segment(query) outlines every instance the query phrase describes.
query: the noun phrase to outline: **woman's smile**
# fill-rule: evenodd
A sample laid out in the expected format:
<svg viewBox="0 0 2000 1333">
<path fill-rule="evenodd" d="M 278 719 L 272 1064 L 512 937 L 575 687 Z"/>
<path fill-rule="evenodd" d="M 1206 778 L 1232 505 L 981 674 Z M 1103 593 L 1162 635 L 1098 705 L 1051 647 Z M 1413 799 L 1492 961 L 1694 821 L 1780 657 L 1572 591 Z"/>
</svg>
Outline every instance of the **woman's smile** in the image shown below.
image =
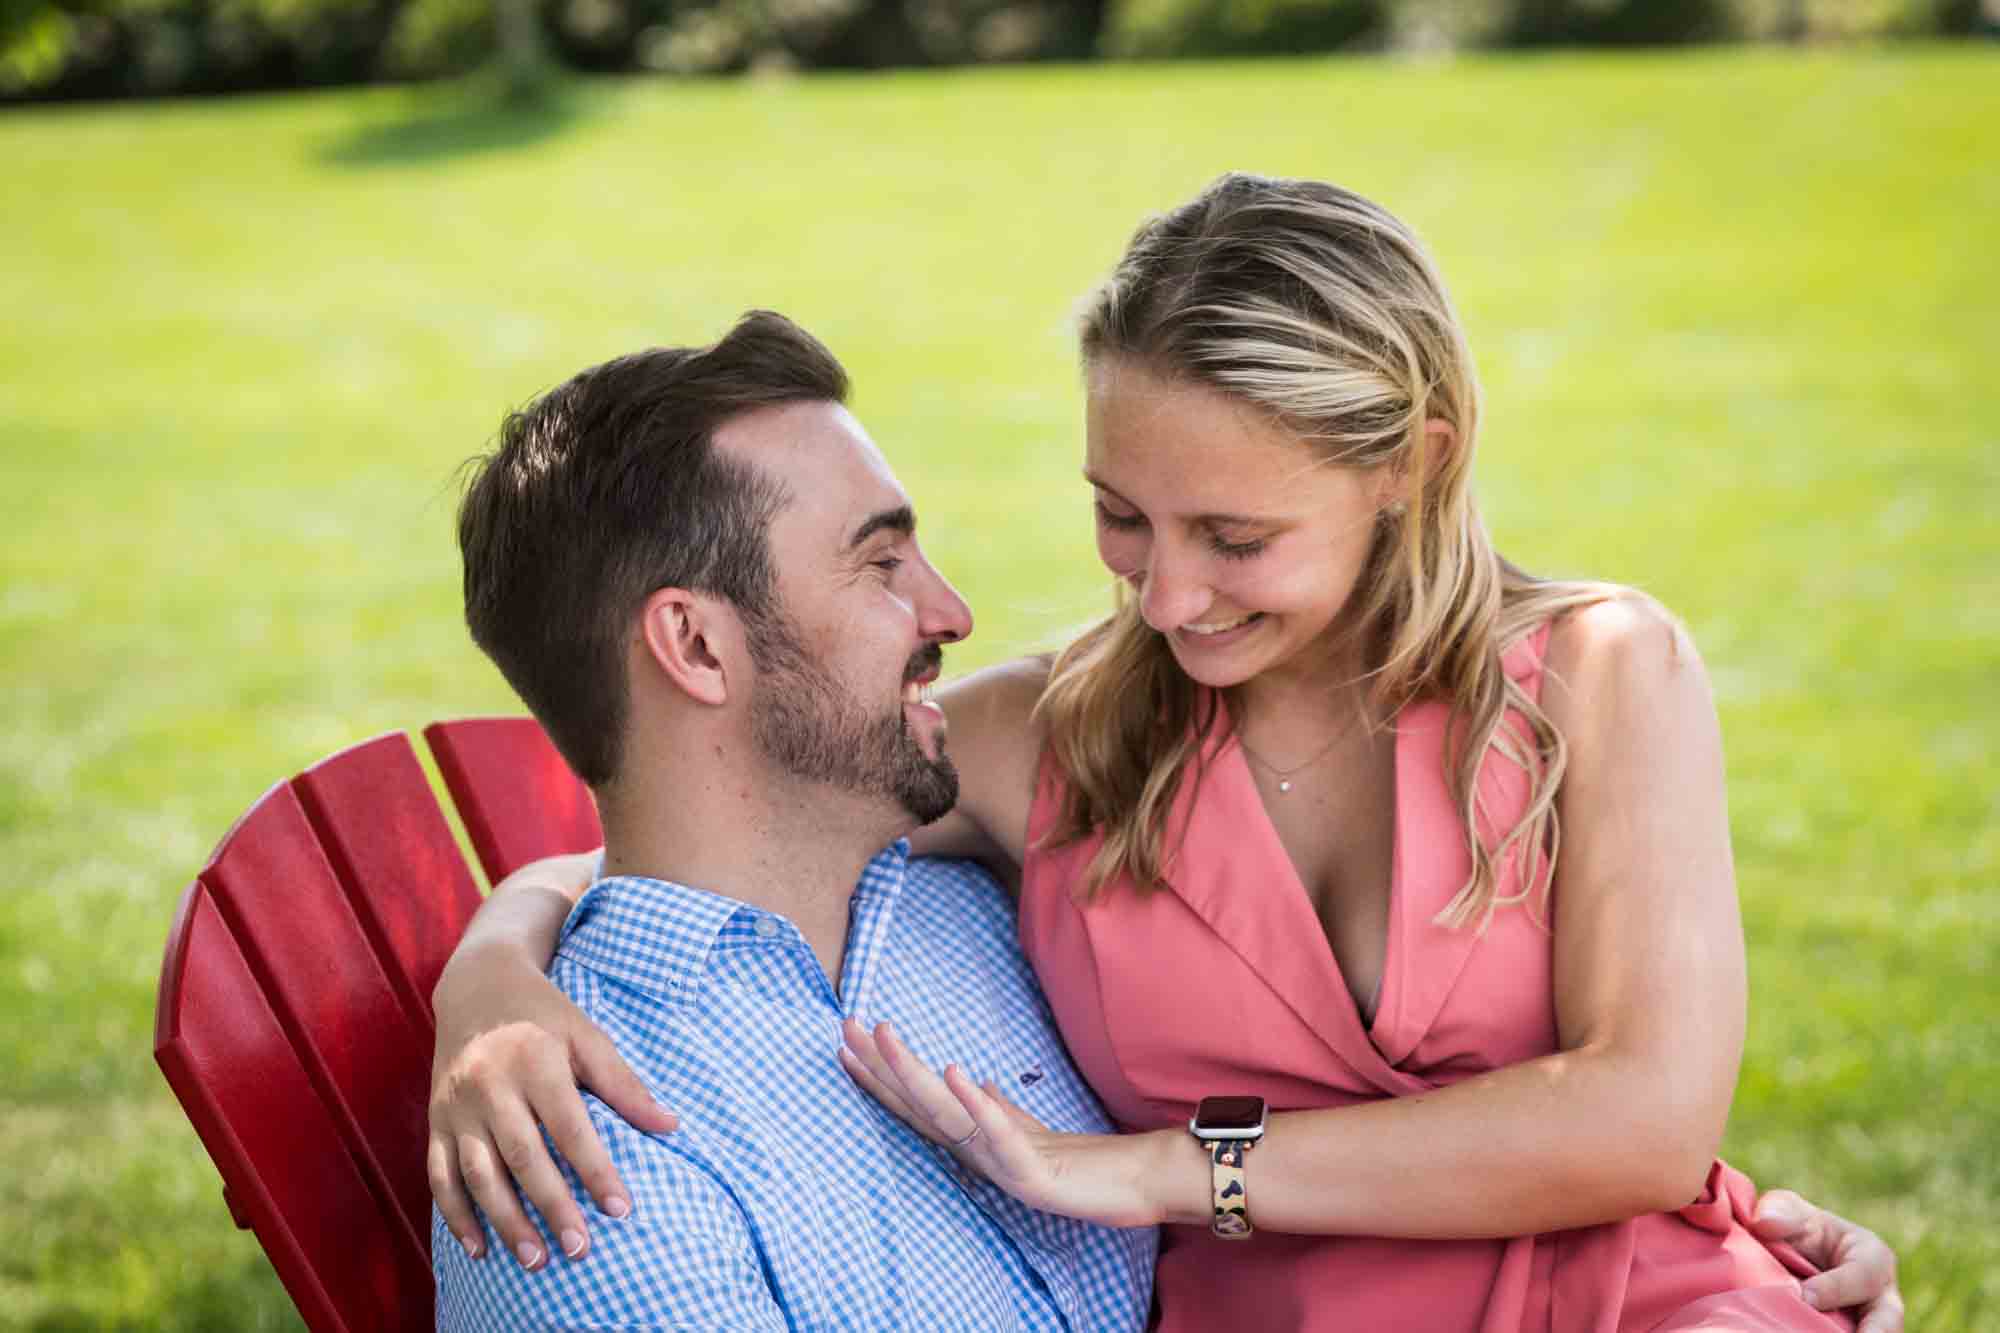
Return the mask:
<svg viewBox="0 0 2000 1333">
<path fill-rule="evenodd" d="M 1253 612 L 1231 618 L 1187 623 L 1174 630 L 1174 638 L 1198 650 L 1211 651 L 1234 645 L 1256 629 L 1265 618 L 1265 612 Z"/>
</svg>

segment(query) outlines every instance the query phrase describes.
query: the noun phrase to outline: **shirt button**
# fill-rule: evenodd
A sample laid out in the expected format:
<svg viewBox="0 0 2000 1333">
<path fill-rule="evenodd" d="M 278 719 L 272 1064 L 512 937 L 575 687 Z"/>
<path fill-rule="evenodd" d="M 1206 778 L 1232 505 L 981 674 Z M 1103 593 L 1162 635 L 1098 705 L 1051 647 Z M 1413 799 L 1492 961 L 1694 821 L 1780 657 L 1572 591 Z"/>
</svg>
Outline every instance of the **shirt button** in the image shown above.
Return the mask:
<svg viewBox="0 0 2000 1333">
<path fill-rule="evenodd" d="M 774 918 L 767 916 L 761 916 L 755 919 L 753 928 L 756 934 L 765 939 L 769 939 L 778 935 L 780 930 L 779 924 Z"/>
</svg>

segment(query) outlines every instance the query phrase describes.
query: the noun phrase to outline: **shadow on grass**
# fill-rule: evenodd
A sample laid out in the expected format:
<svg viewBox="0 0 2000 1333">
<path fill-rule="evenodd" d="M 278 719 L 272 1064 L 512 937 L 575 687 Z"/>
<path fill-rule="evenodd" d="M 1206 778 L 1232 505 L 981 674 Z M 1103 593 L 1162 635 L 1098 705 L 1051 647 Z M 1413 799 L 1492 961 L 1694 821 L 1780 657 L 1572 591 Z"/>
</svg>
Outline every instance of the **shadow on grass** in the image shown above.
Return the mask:
<svg viewBox="0 0 2000 1333">
<path fill-rule="evenodd" d="M 582 119 L 584 114 L 577 93 L 559 83 L 532 97 L 508 97 L 482 80 L 438 89 L 424 89 L 409 93 L 393 116 L 354 129 L 319 146 L 319 159 L 337 166 L 368 168 L 429 165 L 457 158 L 511 151 L 554 138 Z"/>
</svg>

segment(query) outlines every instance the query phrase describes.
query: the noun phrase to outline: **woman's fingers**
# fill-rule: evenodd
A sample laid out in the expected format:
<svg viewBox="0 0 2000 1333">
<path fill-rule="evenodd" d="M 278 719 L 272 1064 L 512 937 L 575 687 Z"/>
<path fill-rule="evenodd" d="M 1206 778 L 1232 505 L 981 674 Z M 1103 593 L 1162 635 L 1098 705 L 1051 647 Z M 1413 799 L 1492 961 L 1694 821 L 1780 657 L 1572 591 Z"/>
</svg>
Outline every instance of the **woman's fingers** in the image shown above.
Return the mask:
<svg viewBox="0 0 2000 1333">
<path fill-rule="evenodd" d="M 540 1249 L 542 1238 L 520 1207 L 517 1191 L 539 1210 L 559 1253 L 574 1260 L 587 1250 L 588 1234 L 582 1211 L 550 1153 L 539 1126 L 549 1124 L 566 1151 L 595 1152 L 601 1178 L 611 1165 L 591 1126 L 575 1082 L 565 1042 L 533 1024 L 517 1024 L 487 1038 L 496 1046 L 490 1058 L 469 1060 L 464 1077 L 453 1084 L 462 1165 L 466 1163 L 463 1141 L 474 1140 L 486 1144 L 506 1175 L 494 1180 L 466 1179 L 473 1196 L 518 1259 L 525 1244 Z"/>
<path fill-rule="evenodd" d="M 679 1129 L 679 1116 L 659 1103 L 601 1030 L 592 1025 L 571 1033 L 570 1043 L 576 1076 L 606 1105 L 634 1127 L 649 1133 L 664 1133 Z M 593 1196 L 602 1199 L 593 1186 Z M 572 1164 L 583 1168 L 571 1157 Z M 591 1178 L 585 1175 L 587 1186 Z"/>
<path fill-rule="evenodd" d="M 996 1082 L 990 1081 L 983 1085 L 987 1094 L 999 1103 L 1012 1119 L 1024 1129 L 1046 1130 L 1046 1126 L 1034 1116 L 1009 1099 Z"/>
<path fill-rule="evenodd" d="M 871 1094 L 930 1141 L 950 1149 L 962 1162 L 1030 1201 L 1044 1188 L 1044 1164 L 1032 1136 L 1046 1127 L 1002 1096 L 996 1085 L 980 1086 L 956 1063 L 947 1065 L 941 1077 L 906 1047 L 886 1022 L 869 1031 L 851 1019 L 844 1025 L 846 1042 L 839 1052 L 843 1066 Z"/>
<path fill-rule="evenodd" d="M 679 1117 L 659 1105 L 609 1040 L 596 1028 L 571 1035 L 571 1064 L 543 1064 L 534 1082 L 525 1089 L 532 1112 L 543 1123 L 557 1152 L 568 1162 L 599 1209 L 612 1218 L 623 1218 L 631 1212 L 630 1197 L 591 1121 L 578 1089 L 578 1079 L 614 1111 L 636 1127 L 649 1132 L 667 1132 L 679 1128 Z M 567 1184 L 558 1177 L 563 1199 L 544 1198 L 526 1179 L 521 1182 L 532 1200 L 556 1226 L 556 1212 L 568 1209 L 580 1231 L 586 1228 L 581 1212 L 570 1202 Z"/>
<path fill-rule="evenodd" d="M 866 1075 L 865 1086 L 902 1118 L 914 1122 L 914 1112 L 906 1103 L 871 1034 L 854 1019 L 848 1018 L 842 1022 L 843 1046 L 839 1049 L 844 1063 L 851 1071 L 858 1070 Z"/>
<path fill-rule="evenodd" d="M 530 1084 L 529 1096 L 539 1098 L 495 1114 L 491 1129 L 493 1142 L 517 1189 L 539 1212 L 560 1253 L 571 1260 L 581 1257 L 588 1247 L 587 1224 L 569 1182 L 551 1156 L 540 1126 L 550 1126 L 550 1136 L 574 1165 L 576 1154 L 596 1154 L 600 1179 L 606 1172 L 616 1181 L 609 1159 L 590 1122 L 585 1107 L 573 1084 L 565 1079 L 560 1088 Z"/>
<path fill-rule="evenodd" d="M 678 1118 L 658 1105 L 605 1036 L 580 1018 L 577 1024 L 553 1029 L 532 1021 L 513 1021 L 467 1042 L 439 1078 L 431 1109 L 432 1135 L 440 1145 L 427 1163 L 432 1191 L 448 1224 L 459 1237 L 482 1235 L 471 1205 L 483 1211 L 518 1260 L 525 1245 L 539 1255 L 547 1247 L 521 1206 L 521 1195 L 539 1211 L 555 1241 L 554 1251 L 575 1259 L 588 1250 L 589 1233 L 584 1211 L 545 1143 L 540 1126 L 547 1126 L 548 1141 L 572 1165 L 590 1197 L 604 1214 L 616 1218 L 631 1213 L 630 1197 L 592 1123 L 579 1088 L 579 1077 L 614 1109 L 644 1129 L 660 1132 L 678 1128 Z"/>
<path fill-rule="evenodd" d="M 884 1061 L 903 1092 L 905 1099 L 923 1115 L 942 1140 L 953 1147 L 964 1143 L 973 1132 L 976 1122 L 947 1084 L 902 1043 L 888 1023 L 878 1024 L 873 1034 Z"/>
<path fill-rule="evenodd" d="M 927 1139 L 949 1148 L 963 1142 L 973 1124 L 943 1080 L 903 1045 L 886 1022 L 871 1031 L 852 1018 L 843 1022 L 844 1043 L 840 1053 L 843 1066 L 872 1095 Z"/>
<path fill-rule="evenodd" d="M 911 1104 L 899 1077 L 890 1067 L 874 1035 L 850 1017 L 843 1022 L 843 1049 L 852 1064 L 865 1071 L 873 1094 L 915 1127 L 928 1133 L 930 1127 L 918 1108 Z"/>
<path fill-rule="evenodd" d="M 858 1083 L 932 1142 L 946 1146 L 958 1161 L 1029 1206 L 1118 1226 L 1151 1225 L 1160 1213 L 1135 1183 L 1133 1148 L 1119 1135 L 1058 1134 L 1009 1100 L 995 1083 L 979 1083 L 955 1062 L 936 1074 L 902 1043 L 886 1023 L 870 1032 L 849 1020 L 839 1059 Z"/>
<path fill-rule="evenodd" d="M 844 1068 L 857 1083 L 888 1110 L 925 1138 L 933 1142 L 942 1142 L 935 1131 L 867 1063 L 850 1048 L 844 1045 L 837 1052 Z"/>
<path fill-rule="evenodd" d="M 453 1140 L 448 1133 L 440 1133 L 434 1124 L 427 1147 L 427 1174 L 434 1199 L 446 1224 L 470 1257 L 477 1259 L 485 1256 L 484 1233 L 463 1182 Z"/>
<path fill-rule="evenodd" d="M 992 1084 L 982 1085 L 976 1082 L 956 1063 L 951 1063 L 943 1070 L 942 1081 L 958 1105 L 980 1129 L 982 1136 L 996 1134 L 1014 1136 L 1018 1131 Z"/>
<path fill-rule="evenodd" d="M 547 1251 L 539 1232 L 523 1210 L 496 1142 L 477 1132 L 465 1132 L 454 1141 L 460 1170 L 467 1189 L 511 1256 L 530 1272 L 546 1263 Z"/>
<path fill-rule="evenodd" d="M 871 1032 L 851 1017 L 843 1022 L 844 1046 L 850 1069 L 858 1068 L 868 1076 L 864 1086 L 890 1109 L 928 1139 L 942 1143 L 953 1137 L 935 1122 L 928 1106 L 908 1086 L 905 1075 L 910 1066 L 921 1065 L 903 1049 L 904 1067 L 900 1069 L 890 1058 L 886 1041 L 891 1035 L 885 1023 Z"/>
<path fill-rule="evenodd" d="M 996 1180 L 1027 1181 L 1035 1176 L 1041 1161 L 1025 1131 L 1044 1128 L 1004 1099 L 994 1084 L 979 1085 L 956 1063 L 946 1067 L 943 1082 L 979 1132 L 967 1148 L 985 1173 Z"/>
</svg>

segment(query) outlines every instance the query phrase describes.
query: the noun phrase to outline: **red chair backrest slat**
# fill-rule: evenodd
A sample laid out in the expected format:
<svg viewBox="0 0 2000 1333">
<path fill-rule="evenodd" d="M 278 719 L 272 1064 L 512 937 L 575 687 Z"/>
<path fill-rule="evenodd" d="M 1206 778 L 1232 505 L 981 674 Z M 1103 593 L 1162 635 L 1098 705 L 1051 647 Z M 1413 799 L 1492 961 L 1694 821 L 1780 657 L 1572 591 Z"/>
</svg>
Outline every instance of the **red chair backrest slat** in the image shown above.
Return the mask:
<svg viewBox="0 0 2000 1333">
<path fill-rule="evenodd" d="M 592 797 L 532 717 L 466 719 L 432 724 L 423 731 L 488 879 L 495 882 L 528 861 L 553 853 L 585 851 L 602 845 L 601 829 Z"/>
<path fill-rule="evenodd" d="M 197 880 L 184 895 L 169 938 L 156 1031 L 157 1061 L 219 1170 L 239 1223 L 251 1226 L 308 1327 L 320 1333 L 429 1328 L 432 1321 L 427 1272 L 416 1269 L 407 1239 L 391 1227 L 360 1169 L 342 1147 L 339 1132 L 204 882 Z"/>
<path fill-rule="evenodd" d="M 390 976 L 429 1024 L 431 995 L 441 970 L 482 898 L 407 738 L 399 733 L 346 751 L 303 772 L 292 784 L 320 841 L 381 957 L 396 961 Z"/>
<path fill-rule="evenodd" d="M 479 898 L 407 737 L 397 732 L 341 752 L 265 795 L 226 836 L 182 904 L 163 964 L 155 1053 L 239 1206 L 311 1327 L 320 1330 L 428 1329 L 432 1318 L 428 1193 L 423 1161 L 433 1024 L 428 995 Z"/>
</svg>

